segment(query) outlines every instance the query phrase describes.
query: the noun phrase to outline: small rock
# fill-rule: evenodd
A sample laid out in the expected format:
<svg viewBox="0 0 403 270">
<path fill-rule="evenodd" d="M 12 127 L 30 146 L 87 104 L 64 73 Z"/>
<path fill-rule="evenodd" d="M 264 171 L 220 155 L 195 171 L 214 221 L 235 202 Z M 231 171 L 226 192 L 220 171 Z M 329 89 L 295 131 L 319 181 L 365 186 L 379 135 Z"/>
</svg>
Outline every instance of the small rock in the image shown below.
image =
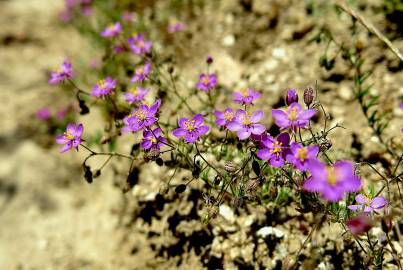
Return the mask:
<svg viewBox="0 0 403 270">
<path fill-rule="evenodd" d="M 338 93 L 340 98 L 344 100 L 348 100 L 347 101 L 352 99 L 353 96 L 352 89 L 348 86 L 345 85 L 340 87 Z"/>
<path fill-rule="evenodd" d="M 234 223 L 235 221 L 235 215 L 232 209 L 228 206 L 223 204 L 219 208 L 219 214 L 225 218 L 225 219 L 231 223 Z"/>
<path fill-rule="evenodd" d="M 282 48 L 273 48 L 272 52 L 272 56 L 278 59 L 282 59 L 286 58 L 286 53 L 284 49 Z"/>
<path fill-rule="evenodd" d="M 268 71 L 270 71 L 276 69 L 279 63 L 278 60 L 274 59 L 271 59 L 267 60 L 264 64 L 265 69 Z"/>
<path fill-rule="evenodd" d="M 273 235 L 278 238 L 280 238 L 284 237 L 284 232 L 283 232 L 280 230 L 271 226 L 267 226 L 258 230 L 256 234 L 261 237 L 264 238 L 265 238 L 269 235 Z"/>
<path fill-rule="evenodd" d="M 225 37 L 224 38 L 222 42 L 224 46 L 229 47 L 233 46 L 235 43 L 235 36 L 233 35 L 228 35 Z"/>
</svg>

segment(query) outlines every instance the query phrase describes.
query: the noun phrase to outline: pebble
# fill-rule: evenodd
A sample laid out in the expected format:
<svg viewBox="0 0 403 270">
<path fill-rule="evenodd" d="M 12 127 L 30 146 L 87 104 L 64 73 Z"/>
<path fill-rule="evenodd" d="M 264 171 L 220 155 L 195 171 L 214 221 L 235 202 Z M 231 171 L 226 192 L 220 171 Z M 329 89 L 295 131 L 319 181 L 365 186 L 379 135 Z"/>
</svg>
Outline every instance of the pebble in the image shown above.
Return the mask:
<svg viewBox="0 0 403 270">
<path fill-rule="evenodd" d="M 222 43 L 224 46 L 229 47 L 233 46 L 235 43 L 235 36 L 233 35 L 227 35 L 227 36 L 223 38 Z"/>
<path fill-rule="evenodd" d="M 280 238 L 284 237 L 284 232 L 283 232 L 280 230 L 271 226 L 265 226 L 267 227 L 263 227 L 257 231 L 256 235 L 262 237 L 262 238 L 266 238 L 269 235 L 273 235 L 278 238 Z"/>
<path fill-rule="evenodd" d="M 345 85 L 344 85 L 340 87 L 338 93 L 340 98 L 347 101 L 352 99 L 353 95 L 352 90 L 349 86 Z"/>
<path fill-rule="evenodd" d="M 272 56 L 279 59 L 283 59 L 286 58 L 286 53 L 284 49 L 282 48 L 273 48 L 272 52 Z"/>
<path fill-rule="evenodd" d="M 219 214 L 223 217 L 228 221 L 231 223 L 234 223 L 235 221 L 235 215 L 232 209 L 228 206 L 223 204 L 219 208 Z"/>
</svg>

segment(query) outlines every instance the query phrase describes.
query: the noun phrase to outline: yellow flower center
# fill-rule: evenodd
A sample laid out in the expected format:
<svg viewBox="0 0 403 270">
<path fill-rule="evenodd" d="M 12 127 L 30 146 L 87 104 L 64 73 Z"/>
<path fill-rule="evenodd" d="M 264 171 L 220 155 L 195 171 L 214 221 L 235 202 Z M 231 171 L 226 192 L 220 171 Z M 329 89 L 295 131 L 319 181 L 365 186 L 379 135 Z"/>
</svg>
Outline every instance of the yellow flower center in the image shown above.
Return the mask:
<svg viewBox="0 0 403 270">
<path fill-rule="evenodd" d="M 142 75 L 144 74 L 144 68 L 142 67 L 138 67 L 140 68 L 137 68 L 136 72 L 137 70 L 137 74 Z"/>
<path fill-rule="evenodd" d="M 69 131 L 65 131 L 67 132 L 64 132 L 65 137 L 70 140 L 73 140 L 74 139 L 74 135 Z"/>
<path fill-rule="evenodd" d="M 245 126 L 249 126 L 251 124 L 250 115 L 249 115 L 246 113 L 242 115 L 241 116 L 240 118 L 242 122 Z"/>
<path fill-rule="evenodd" d="M 288 117 L 290 121 L 294 121 L 297 120 L 298 116 L 298 112 L 296 107 L 294 107 L 294 109 L 293 107 L 289 113 L 288 112 Z"/>
<path fill-rule="evenodd" d="M 134 115 L 135 117 L 136 118 L 140 120 L 146 120 L 147 116 L 146 117 L 146 112 L 144 110 L 140 109 L 136 111 Z"/>
<path fill-rule="evenodd" d="M 195 130 L 195 121 L 193 120 L 189 120 L 185 122 L 185 126 L 188 131 L 191 132 L 194 130 Z"/>
<path fill-rule="evenodd" d="M 201 83 L 205 85 L 209 84 L 210 81 L 208 76 L 204 76 L 201 80 Z"/>
<path fill-rule="evenodd" d="M 98 83 L 99 87 L 101 88 L 105 88 L 105 80 L 100 80 Z"/>
<path fill-rule="evenodd" d="M 145 46 L 145 42 L 142 40 L 138 40 L 137 42 L 137 46 L 141 48 L 144 48 Z"/>
<path fill-rule="evenodd" d="M 138 87 L 134 87 L 130 89 L 129 92 L 136 96 L 140 93 L 139 92 L 137 88 Z"/>
<path fill-rule="evenodd" d="M 279 155 L 282 151 L 282 147 L 281 149 L 282 143 L 278 141 L 277 141 L 273 143 L 272 142 L 272 147 L 274 148 L 269 151 L 272 152 L 274 154 Z"/>
<path fill-rule="evenodd" d="M 224 120 L 228 122 L 232 121 L 235 116 L 234 112 L 224 112 Z"/>
<path fill-rule="evenodd" d="M 159 141 L 154 137 L 152 139 L 151 137 L 151 141 L 154 145 L 155 144 Z"/>
<path fill-rule="evenodd" d="M 114 24 L 110 24 L 107 28 L 109 31 L 113 31 L 115 29 L 115 25 Z"/>
<path fill-rule="evenodd" d="M 297 150 L 297 154 L 299 158 L 302 162 L 306 160 L 308 152 L 308 149 L 306 148 L 300 148 L 298 149 Z"/>
<path fill-rule="evenodd" d="M 329 184 L 333 186 L 337 184 L 337 175 L 335 169 L 331 167 L 327 167 L 326 169 L 327 173 L 327 180 Z"/>
<path fill-rule="evenodd" d="M 249 92 L 247 88 L 245 88 L 240 91 L 244 97 L 248 97 L 249 96 Z"/>
</svg>

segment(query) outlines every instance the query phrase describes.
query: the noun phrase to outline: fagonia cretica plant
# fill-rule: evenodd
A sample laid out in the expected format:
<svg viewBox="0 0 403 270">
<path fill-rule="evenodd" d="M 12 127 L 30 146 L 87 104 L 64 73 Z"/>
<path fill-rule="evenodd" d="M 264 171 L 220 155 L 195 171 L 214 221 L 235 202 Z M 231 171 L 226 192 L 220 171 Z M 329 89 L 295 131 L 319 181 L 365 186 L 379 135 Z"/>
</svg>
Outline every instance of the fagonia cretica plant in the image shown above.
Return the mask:
<svg viewBox="0 0 403 270">
<path fill-rule="evenodd" d="M 222 96 L 229 93 L 222 91 L 219 73 L 213 70 L 215 60 L 211 55 L 199 66 L 204 70 L 192 79 L 192 86 L 182 84 L 172 57 L 165 58 L 146 32 L 133 32 L 133 27 L 127 24 L 128 15 L 126 11 L 120 21 L 110 21 L 97 34 L 105 46 L 105 68 L 97 80 L 91 85 L 80 86 L 80 72 L 76 71 L 70 60 L 66 59 L 59 68 L 50 73 L 49 85 L 63 84 L 73 91 L 82 115 L 91 113 L 93 107 L 101 108 L 105 116 L 105 125 L 103 139 L 94 142 L 91 137 L 92 131 L 80 122 L 69 123 L 64 133 L 55 137 L 61 153 L 83 151 L 89 153 L 83 162 L 84 178 L 90 183 L 106 169 L 105 165 L 114 158 L 127 162 L 127 174 L 130 178 L 133 171 L 145 163 L 154 162 L 160 166 L 165 166 L 171 174 L 168 181 L 161 183 L 161 195 L 171 189 L 180 194 L 195 180 L 202 180 L 206 212 L 203 220 L 207 222 L 217 215 L 219 206 L 226 200 L 237 201 L 236 205 L 253 204 L 281 203 L 284 194 L 298 205 L 298 211 L 304 213 L 311 212 L 329 221 L 337 222 L 350 234 L 365 253 L 371 252 L 375 258 L 380 252 L 367 232 L 380 218 L 388 216 L 391 206 L 387 194 L 391 185 L 401 182 L 402 172 L 398 170 L 402 157 L 396 161 L 391 174 L 384 175 L 372 165 L 345 159 L 336 161 L 328 152 L 332 145 L 328 135 L 341 125 L 327 126 L 328 116 L 319 98 L 317 88 L 308 87 L 302 91 L 290 88 L 283 93 L 285 105 L 273 108 L 256 106 L 266 99 L 264 92 L 249 86 L 242 89 L 234 89 L 231 94 L 232 104 L 221 102 Z M 379 190 L 368 188 L 359 172 L 361 166 L 368 166 L 385 181 L 385 185 Z M 86 162 L 95 156 L 106 156 L 107 160 L 99 169 L 93 169 Z M 121 137 L 130 137 L 132 151 L 118 152 Z M 185 29 L 185 24 L 177 22 L 169 24 L 166 31 L 170 34 L 175 34 Z M 172 184 L 172 180 L 181 170 L 189 175 L 185 182 Z M 42 110 L 37 117 L 48 118 L 48 111 Z M 116 59 L 114 70 L 110 69 L 110 58 Z M 268 126 L 269 121 L 275 128 Z M 105 149 L 108 144 L 108 151 L 97 149 Z M 366 237 L 365 244 L 362 235 Z"/>
</svg>

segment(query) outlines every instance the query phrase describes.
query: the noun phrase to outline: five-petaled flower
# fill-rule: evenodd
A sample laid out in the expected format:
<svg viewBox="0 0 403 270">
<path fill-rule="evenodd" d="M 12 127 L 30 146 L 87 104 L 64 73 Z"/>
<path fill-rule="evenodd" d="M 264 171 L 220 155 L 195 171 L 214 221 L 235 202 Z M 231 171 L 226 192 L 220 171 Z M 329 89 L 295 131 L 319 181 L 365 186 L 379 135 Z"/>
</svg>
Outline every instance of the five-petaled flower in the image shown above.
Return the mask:
<svg viewBox="0 0 403 270">
<path fill-rule="evenodd" d="M 283 129 L 291 127 L 292 129 L 301 128 L 305 128 L 309 125 L 309 120 L 316 114 L 317 110 L 311 109 L 303 110 L 301 105 L 295 101 L 287 108 L 287 112 L 279 109 L 272 109 L 272 115 L 275 121 L 276 125 Z"/>
<path fill-rule="evenodd" d="M 167 144 L 167 139 L 162 136 L 162 132 L 160 128 L 156 128 L 153 130 L 149 130 L 145 129 L 143 132 L 143 138 L 141 144 L 142 149 L 147 150 L 157 150 L 158 153 L 160 149 L 160 148 L 165 145 Z"/>
<path fill-rule="evenodd" d="M 346 192 L 357 192 L 361 186 L 361 181 L 359 177 L 354 174 L 354 166 L 352 162 L 346 161 L 338 161 L 332 166 L 328 166 L 324 163 L 316 159 L 312 159 L 307 163 L 307 168 L 311 175 L 304 183 L 303 188 L 312 192 L 317 192 L 321 194 L 323 198 L 330 202 L 336 202 L 341 200 Z"/>
<path fill-rule="evenodd" d="M 245 105 L 249 105 L 253 104 L 253 100 L 254 101 L 262 96 L 262 94 L 256 91 L 252 88 L 247 88 L 238 92 L 234 92 L 233 94 L 234 98 L 234 102 L 237 103 Z"/>
<path fill-rule="evenodd" d="M 237 135 L 240 140 L 244 140 L 250 137 L 251 134 L 258 135 L 263 134 L 266 130 L 264 125 L 257 123 L 262 119 L 264 115 L 263 111 L 260 110 L 256 111 L 251 115 L 244 110 L 240 109 L 236 111 L 234 119 L 225 126 L 230 130 L 237 132 Z"/>
<path fill-rule="evenodd" d="M 231 122 L 235 119 L 235 113 L 233 109 L 231 108 L 227 108 L 223 111 L 215 111 L 214 114 L 216 116 L 216 120 L 215 122 L 218 126 L 222 126 L 227 127 L 227 124 Z"/>
<path fill-rule="evenodd" d="M 205 134 L 209 131 L 209 127 L 207 125 L 203 125 L 204 119 L 204 118 L 201 114 L 197 114 L 191 119 L 185 118 L 181 118 L 178 123 L 180 127 L 174 130 L 173 130 L 172 134 L 177 137 L 180 138 L 184 138 L 184 141 L 188 143 L 193 143 L 197 141 L 201 136 Z"/>
<path fill-rule="evenodd" d="M 120 23 L 121 22 L 117 22 L 113 24 L 112 24 L 107 27 L 102 31 L 101 36 L 106 38 L 110 38 L 118 36 L 122 31 L 122 27 Z"/>
<path fill-rule="evenodd" d="M 137 55 L 141 55 L 150 52 L 150 51 L 152 47 L 152 42 L 150 41 L 146 41 L 143 34 L 138 34 L 134 36 L 129 38 L 128 41 L 130 47 L 133 53 Z"/>
<path fill-rule="evenodd" d="M 149 90 L 149 89 L 141 87 L 133 87 L 126 93 L 124 93 L 124 96 L 126 100 L 129 104 L 135 103 L 143 101 L 146 95 L 148 94 Z"/>
<path fill-rule="evenodd" d="M 315 159 L 319 151 L 319 147 L 315 145 L 311 146 L 303 147 L 300 143 L 294 142 L 293 142 L 290 147 L 290 154 L 288 154 L 286 158 L 288 162 L 289 162 L 294 165 L 295 168 L 301 171 L 306 171 L 307 169 L 307 165 L 310 160 Z"/>
<path fill-rule="evenodd" d="M 124 127 L 122 128 L 122 132 L 135 132 L 140 130 L 144 128 L 152 126 L 158 119 L 156 116 L 156 114 L 162 102 L 158 99 L 155 103 L 150 106 L 143 104 L 141 105 L 130 114 L 123 119 Z"/>
<path fill-rule="evenodd" d="M 356 195 L 355 199 L 358 204 L 359 205 L 350 205 L 347 207 L 351 210 L 355 211 L 359 211 L 361 210 L 365 213 L 372 213 L 374 210 L 383 208 L 387 205 L 387 201 L 384 197 L 380 196 L 379 196 L 372 198 L 372 199 L 362 194 L 357 194 L 359 195 Z"/>
<path fill-rule="evenodd" d="M 150 73 L 151 71 L 151 61 L 147 61 L 144 65 L 145 66 L 141 66 L 135 69 L 135 74 L 132 78 L 131 81 L 134 82 L 144 82 Z"/>
<path fill-rule="evenodd" d="M 199 79 L 196 85 L 196 88 L 205 92 L 209 92 L 212 89 L 217 85 L 217 78 L 215 74 L 207 74 L 203 73 L 199 75 Z"/>
<path fill-rule="evenodd" d="M 71 123 L 67 125 L 66 132 L 64 132 L 64 134 L 56 136 L 56 143 L 59 144 L 64 144 L 64 145 L 60 150 L 61 154 L 73 148 L 77 148 L 75 149 L 78 150 L 78 147 L 82 141 L 83 141 L 81 137 L 83 132 L 83 126 L 81 123 L 77 125 Z"/>
<path fill-rule="evenodd" d="M 281 167 L 284 165 L 286 156 L 289 152 L 289 147 L 290 137 L 288 133 L 282 133 L 276 139 L 269 135 L 262 136 L 262 138 L 260 141 L 263 148 L 258 151 L 257 155 L 261 160 L 266 160 L 274 167 Z"/>
<path fill-rule="evenodd" d="M 73 77 L 73 71 L 72 64 L 67 60 L 65 60 L 60 67 L 60 68 L 54 71 L 51 71 L 51 77 L 49 81 L 47 82 L 50 84 L 57 84 Z"/>
<path fill-rule="evenodd" d="M 92 90 L 91 95 L 99 98 L 102 97 L 103 97 L 111 93 L 116 87 L 116 81 L 110 77 L 106 77 L 105 79 L 101 80 L 96 84 L 94 86 Z"/>
</svg>

